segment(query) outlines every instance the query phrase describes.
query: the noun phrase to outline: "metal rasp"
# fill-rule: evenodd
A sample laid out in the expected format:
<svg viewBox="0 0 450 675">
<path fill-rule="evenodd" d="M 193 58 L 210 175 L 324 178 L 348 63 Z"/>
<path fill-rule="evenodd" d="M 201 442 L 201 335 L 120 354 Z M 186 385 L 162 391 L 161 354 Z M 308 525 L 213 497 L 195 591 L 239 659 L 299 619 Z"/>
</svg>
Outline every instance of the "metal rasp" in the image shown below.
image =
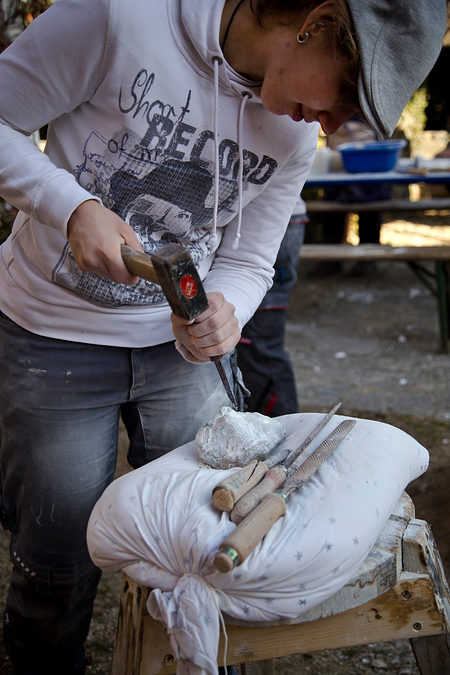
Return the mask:
<svg viewBox="0 0 450 675">
<path fill-rule="evenodd" d="M 266 495 L 262 500 L 239 524 L 235 529 L 222 543 L 219 551 L 214 558 L 214 565 L 220 572 L 229 572 L 236 566 L 242 564 L 273 525 L 286 511 L 286 504 L 289 494 L 303 486 L 344 439 L 356 424 L 356 420 L 344 420 L 328 435 L 302 464 L 290 474 L 283 488 Z"/>
<path fill-rule="evenodd" d="M 300 488 L 304 483 L 308 481 L 317 470 L 330 455 L 340 444 L 356 424 L 356 420 L 352 420 L 346 419 L 341 422 L 318 446 L 305 460 L 302 464 L 290 473 L 282 489 L 278 491 L 286 501 L 289 495 L 292 491 Z"/>
<path fill-rule="evenodd" d="M 274 465 L 269 469 L 260 482 L 246 491 L 236 502 L 230 514 L 230 519 L 237 524 L 257 506 L 266 494 L 273 492 L 285 482 L 288 472 L 289 467 L 297 461 L 310 445 L 314 439 L 330 420 L 341 406 L 341 402 L 339 402 L 333 408 L 318 424 L 295 450 L 291 450 L 285 459 Z"/>
</svg>

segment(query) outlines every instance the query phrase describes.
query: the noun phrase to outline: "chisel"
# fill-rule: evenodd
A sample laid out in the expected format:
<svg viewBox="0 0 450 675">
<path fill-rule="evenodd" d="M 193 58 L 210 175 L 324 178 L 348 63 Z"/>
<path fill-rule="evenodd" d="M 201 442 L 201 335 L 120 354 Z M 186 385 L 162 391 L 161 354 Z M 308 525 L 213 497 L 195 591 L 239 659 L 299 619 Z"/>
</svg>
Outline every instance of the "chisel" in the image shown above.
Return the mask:
<svg viewBox="0 0 450 675">
<path fill-rule="evenodd" d="M 240 411 L 238 403 L 235 395 L 232 389 L 229 381 L 225 372 L 222 360 L 222 356 L 214 356 L 209 359 L 215 364 L 216 368 L 226 392 L 234 410 L 238 412 Z"/>
<path fill-rule="evenodd" d="M 134 249 L 123 244 L 121 248 L 122 259 L 130 272 L 147 280 L 160 285 L 169 304 L 174 314 L 184 319 L 191 320 L 207 309 L 209 305 L 202 283 L 189 252 L 181 246 L 176 244 L 167 244 L 156 252 L 150 255 Z M 227 377 L 221 360 L 222 356 L 209 357 L 215 365 L 225 390 L 234 410 L 238 411 L 239 407 L 237 401 Z"/>
<path fill-rule="evenodd" d="M 285 465 L 288 458 L 292 458 L 288 466 L 295 462 L 312 441 L 330 420 L 334 415 L 341 405 L 340 401 L 319 423 L 295 451 L 291 451 L 282 461 L 279 457 L 275 462 L 277 455 L 273 451 L 262 461 L 253 460 L 247 465 L 218 484 L 213 491 L 213 504 L 218 510 L 225 511 L 231 511 L 237 502 L 261 481 L 265 476 L 269 469 L 275 468 L 280 462 Z M 277 469 L 275 473 L 282 480 L 269 491 L 273 491 L 283 483 L 286 477 L 286 472 L 281 469 Z"/>
<path fill-rule="evenodd" d="M 221 572 L 229 572 L 236 566 L 242 564 L 273 525 L 286 511 L 286 503 L 290 493 L 302 487 L 344 439 L 355 425 L 357 421 L 348 419 L 341 422 L 336 428 L 289 477 L 282 489 L 264 496 L 262 500 L 239 524 L 235 529 L 222 543 L 219 550 L 214 559 L 214 565 Z"/>
</svg>

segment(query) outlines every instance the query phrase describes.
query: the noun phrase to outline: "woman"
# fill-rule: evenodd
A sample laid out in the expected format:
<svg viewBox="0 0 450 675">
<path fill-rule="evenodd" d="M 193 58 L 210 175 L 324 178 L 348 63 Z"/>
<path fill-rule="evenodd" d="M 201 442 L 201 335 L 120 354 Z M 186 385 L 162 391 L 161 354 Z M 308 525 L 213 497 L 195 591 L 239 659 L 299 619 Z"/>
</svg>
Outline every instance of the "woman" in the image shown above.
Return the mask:
<svg viewBox="0 0 450 675">
<path fill-rule="evenodd" d="M 436 58 L 445 25 L 445 2 L 384 1 L 380 7 L 366 0 L 295 2 L 216 0 L 60 0 L 37 19 L 0 57 L 0 190 L 4 198 L 20 209 L 11 235 L 1 248 L 0 344 L 2 521 L 12 534 L 13 577 L 6 608 L 5 639 L 15 673 L 84 673 L 84 645 L 99 575 L 88 556 L 84 535 L 91 508 L 114 475 L 119 412 L 130 436 L 129 461 L 134 468 L 193 438 L 198 427 L 228 402 L 210 357 L 232 352 L 245 325 L 269 288 L 278 247 L 315 153 L 319 124 L 330 134 L 360 108 L 378 135 L 390 134 L 406 102 Z M 178 217 L 183 218 L 183 244 L 191 253 L 208 294 L 209 308 L 191 324 L 172 315 L 157 286 L 141 282 L 126 269 L 119 250 L 123 243 L 150 253 L 180 232 Z M 45 155 L 26 137 L 48 122 Z M 408 35 L 396 35 L 403 21 L 410 21 Z M 412 45 L 421 57 L 408 66 Z M 230 357 L 224 361 L 231 378 Z"/>
</svg>

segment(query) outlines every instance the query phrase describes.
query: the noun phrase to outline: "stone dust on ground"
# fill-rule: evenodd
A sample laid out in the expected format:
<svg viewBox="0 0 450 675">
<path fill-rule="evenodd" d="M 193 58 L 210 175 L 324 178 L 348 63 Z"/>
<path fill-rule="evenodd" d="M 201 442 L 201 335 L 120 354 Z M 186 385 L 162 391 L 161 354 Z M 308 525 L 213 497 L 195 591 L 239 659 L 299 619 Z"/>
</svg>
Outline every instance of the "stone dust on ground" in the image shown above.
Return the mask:
<svg viewBox="0 0 450 675">
<path fill-rule="evenodd" d="M 450 464 L 450 356 L 439 352 L 439 338 L 436 301 L 432 293 L 415 275 L 405 263 L 379 263 L 377 273 L 369 277 L 353 278 L 347 265 L 339 275 L 318 280 L 307 277 L 311 264 L 301 264 L 288 318 L 286 341 L 294 365 L 301 411 L 326 411 L 337 400 L 343 400 L 342 414 L 381 420 L 401 428 L 422 443 L 430 451 L 430 467 L 426 474 L 410 485 L 408 491 L 415 503 L 417 517 L 427 520 L 431 524 L 449 579 L 450 571 L 450 547 L 448 521 L 450 506 L 448 479 Z M 392 675 L 416 675 L 418 671 L 407 640 L 320 652 L 275 660 L 277 675 L 354 675 L 370 673 L 388 673 Z M 87 671 L 93 675 L 109 675 L 120 591 L 120 575 L 104 575 L 100 585 L 92 625 L 87 644 L 89 663 Z M 382 231 L 382 242 L 400 244 L 450 244 L 450 233 L 448 213 L 441 218 L 420 216 L 386 221 Z M 10 570 L 7 534 L 0 532 L 0 599 L 3 604 Z M 120 473 L 127 470 L 124 458 L 126 439 L 122 429 L 120 440 Z M 0 641 L 0 675 L 6 675 L 9 667 Z"/>
</svg>

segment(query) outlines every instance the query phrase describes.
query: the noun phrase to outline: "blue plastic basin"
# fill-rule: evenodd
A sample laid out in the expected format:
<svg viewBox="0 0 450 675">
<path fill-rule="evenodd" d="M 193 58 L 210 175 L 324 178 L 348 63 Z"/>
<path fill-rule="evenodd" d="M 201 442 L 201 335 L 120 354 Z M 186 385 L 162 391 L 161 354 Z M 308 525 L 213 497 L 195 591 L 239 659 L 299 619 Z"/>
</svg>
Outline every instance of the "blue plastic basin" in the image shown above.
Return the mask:
<svg viewBox="0 0 450 675">
<path fill-rule="evenodd" d="M 380 141 L 346 143 L 338 146 L 342 159 L 345 170 L 350 173 L 371 172 L 379 172 L 388 171 L 394 168 L 397 162 L 400 153 L 407 143 L 405 139 Z"/>
</svg>

